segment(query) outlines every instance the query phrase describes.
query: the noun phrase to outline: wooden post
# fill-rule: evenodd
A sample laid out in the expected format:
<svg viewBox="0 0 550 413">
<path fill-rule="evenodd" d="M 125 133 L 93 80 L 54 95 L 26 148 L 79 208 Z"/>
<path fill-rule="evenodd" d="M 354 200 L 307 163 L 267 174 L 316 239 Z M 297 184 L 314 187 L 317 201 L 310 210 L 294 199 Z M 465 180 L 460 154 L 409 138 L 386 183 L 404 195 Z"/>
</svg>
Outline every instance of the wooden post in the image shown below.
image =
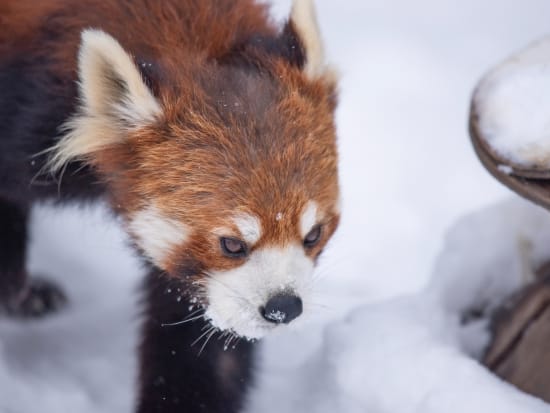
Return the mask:
<svg viewBox="0 0 550 413">
<path fill-rule="evenodd" d="M 507 301 L 495 314 L 493 320 L 493 340 L 486 353 L 483 362 L 501 378 L 513 384 L 522 390 L 550 403 L 550 275 L 545 269 L 536 282 L 526 287 Z"/>
</svg>

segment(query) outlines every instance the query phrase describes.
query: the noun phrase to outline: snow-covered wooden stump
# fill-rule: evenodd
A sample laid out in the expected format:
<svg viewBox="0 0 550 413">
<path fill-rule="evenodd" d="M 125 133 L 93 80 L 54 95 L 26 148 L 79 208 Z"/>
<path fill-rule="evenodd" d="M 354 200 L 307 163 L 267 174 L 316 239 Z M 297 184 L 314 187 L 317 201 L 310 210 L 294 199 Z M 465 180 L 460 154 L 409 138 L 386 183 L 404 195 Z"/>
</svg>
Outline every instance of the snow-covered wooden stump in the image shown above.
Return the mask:
<svg viewBox="0 0 550 413">
<path fill-rule="evenodd" d="M 494 334 L 492 343 L 485 356 L 484 363 L 499 376 L 526 392 L 537 396 L 550 403 L 550 352 L 548 344 L 550 340 L 550 279 L 547 275 L 530 285 L 513 297 L 497 312 L 494 318 Z"/>
<path fill-rule="evenodd" d="M 550 38 L 545 38 L 513 56 L 489 72 L 480 82 L 473 96 L 470 123 L 470 131 L 475 150 L 485 167 L 500 181 L 521 195 L 550 210 Z M 539 271 L 538 278 L 504 304 L 494 317 L 494 337 L 484 359 L 485 364 L 498 375 L 526 392 L 550 402 L 550 272 L 548 266 Z"/>
</svg>

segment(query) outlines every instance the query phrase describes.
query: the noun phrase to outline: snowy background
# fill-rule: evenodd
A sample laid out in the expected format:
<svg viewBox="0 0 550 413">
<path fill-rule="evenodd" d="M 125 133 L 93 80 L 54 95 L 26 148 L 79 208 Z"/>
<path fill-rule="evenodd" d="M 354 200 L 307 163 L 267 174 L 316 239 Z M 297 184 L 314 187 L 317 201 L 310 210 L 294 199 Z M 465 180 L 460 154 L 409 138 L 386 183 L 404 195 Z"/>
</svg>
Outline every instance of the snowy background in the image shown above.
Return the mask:
<svg viewBox="0 0 550 413">
<path fill-rule="evenodd" d="M 545 0 L 421 0 L 413 2 L 405 0 L 318 0 L 318 10 L 329 57 L 342 71 L 341 104 L 338 112 L 344 209 L 342 226 L 320 267 L 319 300 L 327 306 L 310 326 L 265 341 L 259 385 L 251 395 L 248 413 L 345 412 L 402 413 L 411 412 L 550 412 L 550 407 L 516 391 L 490 375 L 464 353 L 477 354 L 487 338 L 482 321 L 462 328 L 456 313 L 473 306 L 485 308 L 520 284 L 525 263 L 534 267 L 545 255 L 535 247 L 550 242 L 550 215 L 517 199 L 490 206 L 508 193 L 482 169 L 469 144 L 466 128 L 470 92 L 481 75 L 491 66 L 538 37 L 550 32 L 550 3 Z M 136 302 L 140 268 L 125 247 L 120 231 L 101 209 L 78 210 L 70 207 L 62 211 L 45 206 L 35 211 L 30 266 L 34 272 L 58 277 L 73 301 L 69 310 L 53 318 L 23 326 L 0 319 L 0 413 L 68 412 L 131 412 L 136 369 L 132 351 L 136 344 L 138 319 Z M 287 13 L 290 1 L 277 1 L 273 12 L 280 17 Z M 474 213 L 454 224 L 461 216 Z"/>
</svg>

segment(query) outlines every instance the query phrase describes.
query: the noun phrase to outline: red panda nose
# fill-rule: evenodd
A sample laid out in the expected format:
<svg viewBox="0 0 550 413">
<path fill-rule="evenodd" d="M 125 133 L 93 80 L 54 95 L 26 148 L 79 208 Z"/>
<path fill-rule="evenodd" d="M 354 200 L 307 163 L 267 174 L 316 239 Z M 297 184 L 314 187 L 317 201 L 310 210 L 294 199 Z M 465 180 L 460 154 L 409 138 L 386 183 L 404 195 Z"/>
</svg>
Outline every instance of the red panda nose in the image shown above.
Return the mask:
<svg viewBox="0 0 550 413">
<path fill-rule="evenodd" d="M 296 296 L 288 294 L 279 294 L 269 299 L 265 307 L 260 308 L 260 311 L 264 319 L 271 323 L 280 324 L 282 323 L 287 324 L 298 317 L 302 313 L 303 309 L 302 300 Z"/>
</svg>

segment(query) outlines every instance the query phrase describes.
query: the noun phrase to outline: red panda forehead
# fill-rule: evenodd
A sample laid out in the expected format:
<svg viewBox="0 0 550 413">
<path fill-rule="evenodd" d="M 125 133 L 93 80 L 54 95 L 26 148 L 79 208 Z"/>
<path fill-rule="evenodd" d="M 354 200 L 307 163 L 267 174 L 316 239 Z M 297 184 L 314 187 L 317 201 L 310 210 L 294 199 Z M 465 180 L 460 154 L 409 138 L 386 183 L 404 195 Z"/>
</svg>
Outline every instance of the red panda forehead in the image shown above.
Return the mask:
<svg viewBox="0 0 550 413">
<path fill-rule="evenodd" d="M 304 239 L 311 230 L 318 225 L 329 224 L 338 216 L 338 208 L 337 201 L 329 204 L 322 204 L 314 200 L 309 200 L 303 203 L 294 205 L 288 204 L 279 209 L 267 209 L 259 213 L 262 231 L 262 235 L 256 247 L 269 247 L 293 244 L 301 245 Z"/>
<path fill-rule="evenodd" d="M 193 206 L 185 201 L 185 209 L 192 210 L 191 217 L 194 221 L 190 225 L 197 223 L 197 217 L 206 224 L 203 229 L 210 232 L 214 226 L 230 230 L 217 235 L 241 236 L 243 227 L 260 227 L 261 236 L 252 238 L 254 244 L 261 239 L 263 244 L 286 244 L 292 242 L 301 242 L 304 235 L 303 224 L 304 215 L 309 208 L 310 224 L 305 226 L 310 230 L 314 224 L 329 220 L 339 213 L 339 189 L 335 167 L 318 165 L 317 175 L 313 166 L 309 170 L 285 168 L 271 164 L 270 167 L 248 170 L 249 169 L 226 171 L 229 177 L 223 177 L 217 181 L 197 182 L 196 191 L 208 191 L 191 193 L 175 198 L 174 208 L 183 206 L 181 199 L 193 199 Z"/>
<path fill-rule="evenodd" d="M 204 216 L 211 219 L 242 209 L 256 213 L 266 220 L 282 211 L 296 211 L 292 215 L 310 200 L 314 200 L 328 209 L 336 202 L 338 195 L 337 155 L 333 130 L 314 129 L 310 132 L 305 127 L 290 139 L 284 134 L 271 136 L 274 142 L 270 148 L 265 148 L 266 140 L 254 140 L 253 136 L 239 131 L 235 137 L 187 134 L 183 132 L 178 138 L 156 137 L 155 133 L 144 131 L 136 137 L 134 145 L 104 154 L 114 157 L 104 164 L 112 165 L 112 171 L 106 171 L 118 177 L 113 183 L 116 196 L 128 199 L 120 204 L 139 206 L 153 201 L 168 208 L 173 216 Z"/>
<path fill-rule="evenodd" d="M 280 211 L 291 204 L 300 205 L 307 200 L 325 196 L 324 192 L 337 192 L 337 154 L 333 111 L 325 92 L 313 93 L 316 87 L 291 77 L 296 75 L 291 73 L 277 84 L 271 76 L 227 70 L 221 81 L 214 75 L 210 85 L 195 90 L 193 97 L 187 96 L 164 104 L 168 112 L 164 123 L 150 130 L 150 136 L 157 136 L 157 144 L 145 144 L 148 138 L 143 136 L 135 140 L 142 147 L 135 152 L 141 153 L 140 168 L 142 172 L 149 170 L 156 176 L 155 181 L 166 183 L 166 191 L 198 201 L 202 209 L 226 207 L 233 209 L 248 205 L 260 212 L 266 204 Z"/>
<path fill-rule="evenodd" d="M 322 80 L 311 80 L 299 69 L 280 62 L 269 65 L 269 69 L 211 62 L 203 63 L 188 67 L 170 70 L 163 81 L 159 92 L 167 125 L 180 130 L 192 130 L 200 132 L 208 127 L 210 134 L 215 127 L 218 134 L 223 133 L 230 134 L 247 129 L 254 131 L 261 136 L 269 136 L 271 131 L 281 132 L 290 126 L 307 122 L 328 121 L 332 119 L 335 101 L 335 86 Z"/>
</svg>

